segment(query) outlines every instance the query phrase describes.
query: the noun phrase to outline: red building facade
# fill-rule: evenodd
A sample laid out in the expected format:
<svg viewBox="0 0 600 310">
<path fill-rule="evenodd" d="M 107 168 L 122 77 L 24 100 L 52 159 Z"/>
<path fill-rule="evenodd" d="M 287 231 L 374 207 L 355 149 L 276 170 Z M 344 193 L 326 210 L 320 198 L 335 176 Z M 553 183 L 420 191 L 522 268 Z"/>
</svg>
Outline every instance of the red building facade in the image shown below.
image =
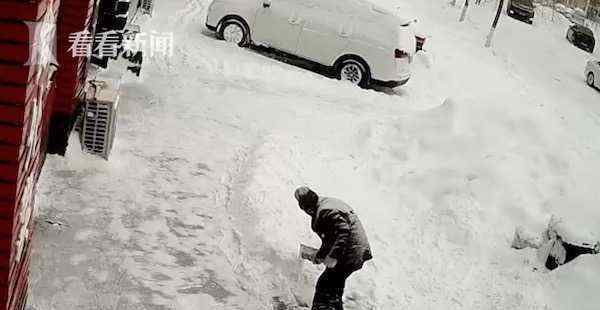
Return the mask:
<svg viewBox="0 0 600 310">
<path fill-rule="evenodd" d="M 90 29 L 93 23 L 94 0 L 0 0 L 0 309 L 24 309 L 27 293 L 29 264 L 31 255 L 30 247 L 33 234 L 33 217 L 35 213 L 35 199 L 36 185 L 50 143 L 54 153 L 64 153 L 67 139 L 73 125 L 76 111 L 84 88 L 89 61 L 87 57 L 73 58 L 70 50 L 69 34 Z"/>
</svg>

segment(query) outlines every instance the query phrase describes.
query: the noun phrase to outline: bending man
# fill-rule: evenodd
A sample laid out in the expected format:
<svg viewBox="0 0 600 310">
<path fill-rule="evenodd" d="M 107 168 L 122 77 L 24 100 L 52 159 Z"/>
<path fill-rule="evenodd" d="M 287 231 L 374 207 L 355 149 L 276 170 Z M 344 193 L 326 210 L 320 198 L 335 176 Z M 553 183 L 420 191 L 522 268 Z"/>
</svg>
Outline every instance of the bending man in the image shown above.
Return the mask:
<svg viewBox="0 0 600 310">
<path fill-rule="evenodd" d="M 322 244 L 313 262 L 317 264 L 322 263 L 327 267 L 317 281 L 313 303 L 312 310 L 343 310 L 343 304 L 342 299 L 347 278 L 354 272 L 361 269 L 364 263 L 372 258 L 370 247 L 366 234 L 359 219 L 352 208 L 339 199 L 324 197 L 320 197 L 313 191 L 307 187 L 300 187 L 294 193 L 301 209 L 312 218 L 311 225 L 314 232 L 321 238 Z"/>
</svg>

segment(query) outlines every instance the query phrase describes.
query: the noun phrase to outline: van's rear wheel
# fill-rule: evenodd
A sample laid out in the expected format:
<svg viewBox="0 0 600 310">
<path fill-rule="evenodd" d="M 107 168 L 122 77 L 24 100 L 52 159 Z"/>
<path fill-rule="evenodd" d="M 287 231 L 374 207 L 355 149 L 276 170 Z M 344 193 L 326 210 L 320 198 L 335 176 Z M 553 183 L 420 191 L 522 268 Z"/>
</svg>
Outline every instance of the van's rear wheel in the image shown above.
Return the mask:
<svg viewBox="0 0 600 310">
<path fill-rule="evenodd" d="M 232 18 L 226 20 L 221 23 L 218 34 L 219 38 L 231 43 L 235 44 L 241 47 L 245 47 L 249 44 L 250 38 L 249 30 L 244 23 L 237 19 Z"/>
<path fill-rule="evenodd" d="M 587 77 L 587 82 L 588 86 L 593 87 L 594 87 L 595 82 L 595 78 L 594 74 L 590 72 Z"/>
<path fill-rule="evenodd" d="M 348 59 L 341 61 L 337 68 L 337 78 L 343 81 L 347 81 L 355 85 L 357 85 L 363 88 L 367 88 L 370 83 L 370 73 L 368 67 L 360 61 L 355 59 Z"/>
</svg>

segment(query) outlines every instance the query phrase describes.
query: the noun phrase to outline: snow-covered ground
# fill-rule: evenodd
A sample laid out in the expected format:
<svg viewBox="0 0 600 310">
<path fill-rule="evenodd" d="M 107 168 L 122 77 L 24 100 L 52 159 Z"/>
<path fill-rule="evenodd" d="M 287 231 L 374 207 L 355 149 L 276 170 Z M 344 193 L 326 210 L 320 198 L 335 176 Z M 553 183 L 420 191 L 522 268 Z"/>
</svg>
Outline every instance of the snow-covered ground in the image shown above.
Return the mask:
<svg viewBox="0 0 600 310">
<path fill-rule="evenodd" d="M 443 0 L 373 0 L 378 4 L 418 18 L 420 30 L 429 36 L 427 52 L 417 56 L 412 80 L 406 86 L 392 91 L 361 90 L 253 51 L 240 49 L 217 40 L 202 29 L 208 0 L 158 1 L 156 15 L 148 30 L 175 32 L 175 50 L 173 58 L 154 58 L 146 65 L 143 83 L 126 83 L 122 97 L 117 145 L 109 162 L 82 155 L 75 140 L 66 158 L 50 157 L 45 167 L 38 196 L 39 211 L 31 279 L 30 304 L 39 310 L 98 309 L 282 309 L 309 302 L 320 268 L 297 259 L 299 241 L 319 245 L 292 194 L 297 185 L 309 185 L 322 194 L 344 199 L 357 210 L 369 235 L 375 259 L 350 278 L 346 302 L 347 309 L 596 309 L 600 303 L 600 257 L 583 257 L 552 272 L 543 271 L 534 251 L 510 249 L 514 228 L 519 225 L 534 233 L 541 232 L 552 214 L 562 218 L 572 240 L 592 242 L 600 239 L 600 193 L 595 185 L 600 175 L 600 93 L 586 86 L 582 70 L 590 56 L 565 41 L 567 22 L 541 8 L 533 26 L 502 16 L 492 49 L 482 48 L 495 10 L 493 3 L 472 7 L 465 23 L 458 23 L 460 8 L 449 7 Z"/>
</svg>

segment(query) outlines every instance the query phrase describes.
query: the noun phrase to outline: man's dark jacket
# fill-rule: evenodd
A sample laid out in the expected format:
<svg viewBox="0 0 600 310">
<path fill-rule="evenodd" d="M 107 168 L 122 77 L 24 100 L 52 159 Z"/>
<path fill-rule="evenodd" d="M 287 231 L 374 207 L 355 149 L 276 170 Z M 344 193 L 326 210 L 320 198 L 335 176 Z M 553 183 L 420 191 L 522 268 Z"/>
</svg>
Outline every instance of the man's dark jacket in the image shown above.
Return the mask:
<svg viewBox="0 0 600 310">
<path fill-rule="evenodd" d="M 360 269 L 366 261 L 372 259 L 371 249 L 365 232 L 360 221 L 352 208 L 339 199 L 326 197 L 320 197 L 318 203 L 316 212 L 312 219 L 312 228 L 314 232 L 318 234 L 322 241 L 322 245 L 317 254 L 317 258 L 322 259 L 328 256 L 338 261 L 338 266 L 345 269 L 356 270 Z"/>
</svg>

